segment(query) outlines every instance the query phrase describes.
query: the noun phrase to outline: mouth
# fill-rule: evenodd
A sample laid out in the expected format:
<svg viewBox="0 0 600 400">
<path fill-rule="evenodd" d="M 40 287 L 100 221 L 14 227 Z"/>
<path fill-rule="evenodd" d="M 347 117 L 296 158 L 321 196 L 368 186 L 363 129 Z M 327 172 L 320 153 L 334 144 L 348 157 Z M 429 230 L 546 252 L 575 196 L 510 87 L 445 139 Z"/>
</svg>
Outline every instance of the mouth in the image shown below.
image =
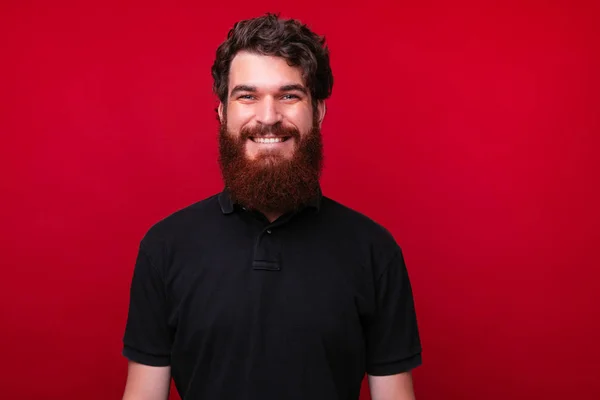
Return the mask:
<svg viewBox="0 0 600 400">
<path fill-rule="evenodd" d="M 250 141 L 251 139 L 254 143 L 265 144 L 273 144 L 282 143 L 286 141 L 291 138 L 288 136 L 286 137 L 250 137 Z"/>
</svg>

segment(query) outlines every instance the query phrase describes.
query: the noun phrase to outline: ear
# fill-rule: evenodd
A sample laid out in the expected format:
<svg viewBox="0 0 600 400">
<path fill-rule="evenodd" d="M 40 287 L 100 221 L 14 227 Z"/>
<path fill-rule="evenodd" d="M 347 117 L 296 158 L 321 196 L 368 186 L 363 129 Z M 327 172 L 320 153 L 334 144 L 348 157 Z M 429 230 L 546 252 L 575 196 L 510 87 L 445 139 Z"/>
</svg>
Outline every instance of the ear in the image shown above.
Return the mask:
<svg viewBox="0 0 600 400">
<path fill-rule="evenodd" d="M 318 100 L 317 106 L 318 120 L 319 126 L 320 128 L 322 124 L 326 114 L 326 106 L 325 101 L 321 100 L 319 102 Z"/>
<path fill-rule="evenodd" d="M 219 119 L 221 122 L 222 124 L 224 121 L 224 117 L 223 113 L 224 107 L 222 102 L 220 102 L 218 107 L 218 111 Z"/>
</svg>

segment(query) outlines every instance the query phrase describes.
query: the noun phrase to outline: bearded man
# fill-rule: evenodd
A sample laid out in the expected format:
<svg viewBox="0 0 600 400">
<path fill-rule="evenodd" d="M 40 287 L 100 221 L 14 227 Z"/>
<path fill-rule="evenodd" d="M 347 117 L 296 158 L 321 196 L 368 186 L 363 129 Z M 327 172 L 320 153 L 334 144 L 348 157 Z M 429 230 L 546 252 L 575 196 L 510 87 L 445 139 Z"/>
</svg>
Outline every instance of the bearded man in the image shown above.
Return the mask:
<svg viewBox="0 0 600 400">
<path fill-rule="evenodd" d="M 361 383 L 367 373 L 372 400 L 414 400 L 411 370 L 421 364 L 421 348 L 412 291 L 402 251 L 388 230 L 370 219 L 322 194 L 319 181 L 323 165 L 321 128 L 334 81 L 325 40 L 299 21 L 268 14 L 236 23 L 218 49 L 212 69 L 215 92 L 219 99 L 219 161 L 224 182 L 223 191 L 178 211 L 153 225 L 142 239 L 131 284 L 129 311 L 125 330 L 123 352 L 129 363 L 124 400 L 167 400 L 171 378 L 183 400 L 358 400 Z"/>
</svg>

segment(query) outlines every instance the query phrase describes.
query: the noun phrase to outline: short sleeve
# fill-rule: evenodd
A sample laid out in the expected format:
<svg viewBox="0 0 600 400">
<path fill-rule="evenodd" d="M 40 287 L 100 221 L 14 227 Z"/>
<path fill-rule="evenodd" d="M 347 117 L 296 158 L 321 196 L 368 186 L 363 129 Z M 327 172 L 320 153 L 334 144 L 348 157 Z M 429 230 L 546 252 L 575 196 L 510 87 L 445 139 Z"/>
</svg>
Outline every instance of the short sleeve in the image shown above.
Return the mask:
<svg viewBox="0 0 600 400">
<path fill-rule="evenodd" d="M 411 285 L 401 250 L 397 247 L 393 257 L 375 283 L 376 308 L 375 315 L 370 320 L 366 330 L 367 352 L 367 373 L 374 376 L 391 375 L 409 371 L 415 368 L 421 364 L 421 346 Z"/>
<path fill-rule="evenodd" d="M 142 245 L 140 245 L 130 287 L 130 297 L 128 314 L 123 341 L 123 349 L 122 354 L 128 359 L 143 364 L 153 366 L 170 366 L 171 338 L 168 325 L 165 285 L 163 279 Z"/>
</svg>

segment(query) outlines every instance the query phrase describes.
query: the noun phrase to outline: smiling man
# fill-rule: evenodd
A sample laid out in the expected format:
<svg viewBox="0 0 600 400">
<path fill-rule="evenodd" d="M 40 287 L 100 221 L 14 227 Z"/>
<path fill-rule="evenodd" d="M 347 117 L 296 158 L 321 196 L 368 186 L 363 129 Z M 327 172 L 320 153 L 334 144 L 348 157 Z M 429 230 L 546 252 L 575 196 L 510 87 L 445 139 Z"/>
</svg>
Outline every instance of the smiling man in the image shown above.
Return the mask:
<svg viewBox="0 0 600 400">
<path fill-rule="evenodd" d="M 319 183 L 323 162 L 321 128 L 334 81 L 324 40 L 300 22 L 269 15 L 237 23 L 217 51 L 212 70 L 215 92 L 219 98 L 219 161 L 224 182 L 224 191 L 176 212 L 152 226 L 141 241 L 132 281 L 123 352 L 129 364 L 124 400 L 167 400 L 172 377 L 182 399 L 257 400 L 357 400 L 365 373 L 368 377 L 372 400 L 414 400 L 411 371 L 421 363 L 421 348 L 411 286 L 401 249 L 385 227 L 323 195 Z"/>
<path fill-rule="evenodd" d="M 220 136 L 220 163 L 225 183 L 234 201 L 251 209 L 259 210 L 272 221 L 283 213 L 302 207 L 319 195 L 319 177 L 322 166 L 322 149 L 320 126 L 326 113 L 323 101 L 313 101 L 313 95 L 307 86 L 301 69 L 289 65 L 288 60 L 279 56 L 258 53 L 249 49 L 240 49 L 235 53 L 228 68 L 221 72 L 215 68 L 217 92 L 221 86 L 220 79 L 227 79 L 228 85 L 219 107 L 219 118 L 222 122 Z M 226 70 L 230 71 L 226 78 L 222 75 Z"/>
</svg>

